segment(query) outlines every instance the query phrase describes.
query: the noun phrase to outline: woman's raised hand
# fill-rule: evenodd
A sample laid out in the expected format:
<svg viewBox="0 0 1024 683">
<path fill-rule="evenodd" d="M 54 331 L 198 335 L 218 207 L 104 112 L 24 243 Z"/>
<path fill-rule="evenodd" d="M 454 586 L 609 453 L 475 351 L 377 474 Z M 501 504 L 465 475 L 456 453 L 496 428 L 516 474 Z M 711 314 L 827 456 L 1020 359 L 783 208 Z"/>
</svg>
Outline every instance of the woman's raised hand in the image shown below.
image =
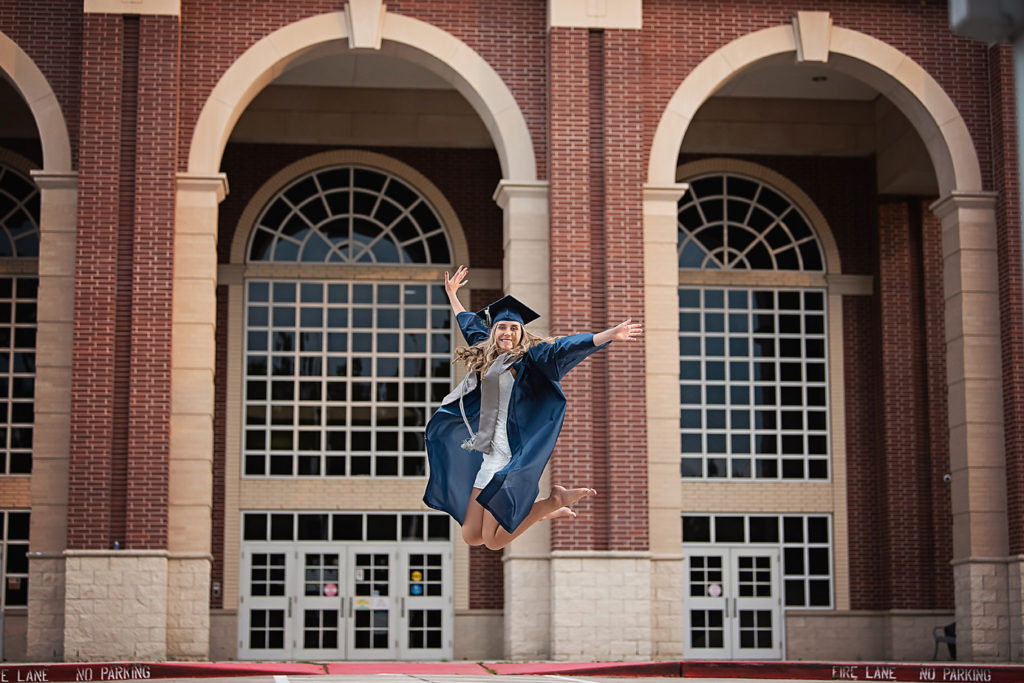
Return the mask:
<svg viewBox="0 0 1024 683">
<path fill-rule="evenodd" d="M 597 346 L 612 341 L 629 341 L 639 339 L 643 334 L 642 324 L 638 322 L 632 322 L 630 318 L 614 327 L 594 335 L 594 344 Z"/>
<path fill-rule="evenodd" d="M 453 297 L 459 289 L 467 284 L 468 268 L 460 265 L 452 277 L 446 270 L 445 275 L 445 288 L 450 298 Z"/>
<path fill-rule="evenodd" d="M 460 265 L 454 274 L 450 276 L 446 270 L 445 275 L 444 286 L 452 307 L 456 314 L 466 311 L 457 297 L 457 291 L 468 283 L 468 268 Z"/>
<path fill-rule="evenodd" d="M 613 341 L 629 341 L 637 339 L 643 335 L 643 331 L 642 324 L 638 322 L 632 322 L 630 318 L 611 329 Z"/>
</svg>

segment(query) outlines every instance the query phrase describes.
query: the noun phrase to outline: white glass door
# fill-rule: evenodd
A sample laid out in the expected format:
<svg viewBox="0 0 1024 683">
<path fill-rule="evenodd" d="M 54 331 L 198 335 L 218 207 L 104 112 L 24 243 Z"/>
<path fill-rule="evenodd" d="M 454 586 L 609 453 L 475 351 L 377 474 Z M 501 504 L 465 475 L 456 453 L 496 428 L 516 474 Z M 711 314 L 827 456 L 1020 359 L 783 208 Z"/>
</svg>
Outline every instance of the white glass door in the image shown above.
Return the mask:
<svg viewBox="0 0 1024 683">
<path fill-rule="evenodd" d="M 301 564 L 301 585 L 295 599 L 295 609 L 296 617 L 293 630 L 297 630 L 293 658 L 316 660 L 340 659 L 344 657 L 342 632 L 345 596 L 341 588 L 344 584 L 340 573 L 343 554 L 336 550 L 330 551 L 318 546 L 299 547 L 298 559 Z"/>
<path fill-rule="evenodd" d="M 451 575 L 452 555 L 451 550 L 425 544 L 421 546 L 404 547 L 402 551 L 401 586 L 401 602 L 402 606 L 401 623 L 400 655 L 402 659 L 451 659 L 453 642 L 452 633 L 453 612 L 451 590 Z"/>
<path fill-rule="evenodd" d="M 350 578 L 348 582 L 350 593 L 347 659 L 395 659 L 398 648 L 398 628 L 397 621 L 400 603 L 396 598 L 394 587 L 396 567 L 396 551 L 376 547 L 370 552 L 355 547 L 349 552 L 347 567 Z"/>
<path fill-rule="evenodd" d="M 684 653 L 687 658 L 715 659 L 782 659 L 782 633 L 781 584 L 777 549 L 744 547 L 710 547 L 688 555 L 684 561 Z"/>
<path fill-rule="evenodd" d="M 291 553 L 278 546 L 249 545 L 242 556 L 240 609 L 239 614 L 239 658 L 251 660 L 272 660 L 291 657 L 291 643 L 288 631 L 292 607 L 288 583 L 294 571 Z"/>
</svg>

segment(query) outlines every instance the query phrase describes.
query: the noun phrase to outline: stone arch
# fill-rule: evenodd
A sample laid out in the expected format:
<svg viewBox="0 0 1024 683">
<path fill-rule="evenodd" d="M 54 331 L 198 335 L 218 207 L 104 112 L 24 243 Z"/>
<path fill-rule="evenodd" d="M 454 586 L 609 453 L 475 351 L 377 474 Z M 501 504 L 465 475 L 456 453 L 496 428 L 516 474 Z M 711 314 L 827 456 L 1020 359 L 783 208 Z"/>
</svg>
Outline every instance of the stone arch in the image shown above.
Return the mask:
<svg viewBox="0 0 1024 683">
<path fill-rule="evenodd" d="M 35 63 L 9 36 L 0 31 L 0 69 L 24 98 L 34 118 L 40 137 L 43 156 L 43 169 L 50 173 L 66 173 L 72 171 L 72 159 L 70 139 L 65 119 L 57 98 L 47 79 Z"/>
<path fill-rule="evenodd" d="M 536 164 L 533 145 L 525 119 L 510 91 L 492 67 L 471 48 L 451 34 L 417 19 L 385 12 L 381 24 L 381 51 L 414 61 L 450 82 L 474 107 L 492 136 L 505 178 L 523 182 L 536 181 Z M 349 39 L 345 12 L 334 12 L 310 17 L 281 28 L 254 44 L 225 72 L 205 103 L 196 125 L 189 153 L 188 173 L 199 175 L 211 175 L 217 173 L 224 148 L 233 126 L 252 99 L 303 53 L 324 43 Z"/>
<path fill-rule="evenodd" d="M 883 42 L 857 31 L 829 26 L 829 34 L 824 37 L 828 45 L 828 63 L 838 70 L 871 85 L 893 102 L 909 120 L 925 143 L 935 169 L 941 197 L 955 190 L 973 192 L 982 190 L 980 168 L 974 146 L 964 122 L 952 101 L 930 74 L 909 57 Z M 764 29 L 738 38 L 710 55 L 687 76 L 673 95 L 661 117 L 654 136 L 648 168 L 648 184 L 667 185 L 673 183 L 677 156 L 688 127 L 698 109 L 721 85 L 744 69 L 761 60 L 780 54 L 798 51 L 797 38 L 793 27 L 784 25 Z"/>
</svg>

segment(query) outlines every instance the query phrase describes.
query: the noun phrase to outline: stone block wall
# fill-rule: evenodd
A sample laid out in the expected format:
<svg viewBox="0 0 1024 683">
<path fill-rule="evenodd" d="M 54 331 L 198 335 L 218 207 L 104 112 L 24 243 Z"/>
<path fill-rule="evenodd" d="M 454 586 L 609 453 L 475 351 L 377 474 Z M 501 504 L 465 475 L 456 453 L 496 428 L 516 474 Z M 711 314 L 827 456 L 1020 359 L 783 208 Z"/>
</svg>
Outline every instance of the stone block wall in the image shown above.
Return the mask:
<svg viewBox="0 0 1024 683">
<path fill-rule="evenodd" d="M 210 593 L 211 557 L 207 555 L 198 557 L 173 557 L 168 562 L 167 629 L 166 637 L 167 657 L 178 660 L 204 660 L 209 657 L 210 641 L 210 613 L 208 602 Z"/>
<path fill-rule="evenodd" d="M 168 559 L 165 551 L 66 551 L 66 567 L 64 657 L 66 661 L 161 660 L 167 657 Z"/>
<path fill-rule="evenodd" d="M 651 656 L 657 659 L 668 659 L 683 658 L 683 614 L 682 609 L 683 599 L 682 558 L 656 558 L 651 560 Z"/>
<path fill-rule="evenodd" d="M 65 560 L 61 554 L 40 554 L 30 555 L 29 570 L 29 603 L 32 607 L 28 614 L 26 657 L 28 661 L 60 661 L 63 657 L 65 581 Z"/>
<path fill-rule="evenodd" d="M 988 662 L 1007 661 L 1010 655 L 1010 645 L 1009 586 L 1006 560 L 990 559 L 978 559 L 954 562 L 954 587 L 956 598 L 956 613 L 958 658 L 964 661 Z"/>
<path fill-rule="evenodd" d="M 646 553 L 582 552 L 553 552 L 551 563 L 551 657 L 556 660 L 591 659 L 599 661 L 649 659 L 652 653 L 651 604 L 651 560 Z"/>
<path fill-rule="evenodd" d="M 551 657 L 551 598 L 554 587 L 550 580 L 550 561 L 545 558 L 506 558 L 503 571 L 505 598 L 504 648 L 505 658 L 515 660 L 546 659 Z"/>
</svg>

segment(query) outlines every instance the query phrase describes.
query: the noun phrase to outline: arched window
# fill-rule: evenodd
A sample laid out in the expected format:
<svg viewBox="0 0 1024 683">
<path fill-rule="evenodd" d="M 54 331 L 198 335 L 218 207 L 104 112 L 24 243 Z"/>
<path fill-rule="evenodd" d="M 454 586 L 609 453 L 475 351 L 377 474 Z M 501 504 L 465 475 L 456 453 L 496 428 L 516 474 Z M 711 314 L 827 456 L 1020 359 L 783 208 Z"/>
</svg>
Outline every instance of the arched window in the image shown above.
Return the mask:
<svg viewBox="0 0 1024 683">
<path fill-rule="evenodd" d="M 247 277 L 245 287 L 246 306 L 243 471 L 247 477 L 285 476 L 320 477 L 419 477 L 427 473 L 422 430 L 432 410 L 451 387 L 452 318 L 447 297 L 437 278 L 412 278 L 406 268 L 432 266 L 451 268 L 452 249 L 441 215 L 415 185 L 388 171 L 359 164 L 344 164 L 318 168 L 284 184 L 261 208 L 245 252 L 248 264 L 267 264 L 266 277 Z M 273 275 L 273 265 L 294 264 L 285 276 Z M 311 276 L 295 277 L 295 265 L 301 265 Z"/>
<path fill-rule="evenodd" d="M 381 170 L 347 165 L 317 170 L 293 181 L 276 196 L 261 213 L 251 239 L 248 261 L 356 264 L 450 264 L 451 250 L 441 220 L 425 198 L 400 178 Z"/>
<path fill-rule="evenodd" d="M 790 200 L 766 183 L 736 174 L 723 173 L 699 176 L 688 181 L 690 186 L 679 205 L 679 269 L 823 271 L 823 261 L 821 248 L 805 216 Z"/>
<path fill-rule="evenodd" d="M 740 174 L 717 172 L 682 179 L 691 186 L 678 205 L 680 283 L 679 300 L 681 477 L 702 479 L 820 480 L 829 478 L 829 424 L 827 354 L 827 295 L 823 286 L 792 286 L 792 275 L 781 275 L 781 271 L 822 274 L 824 269 L 823 249 L 804 213 L 782 191 L 762 180 Z"/>
</svg>

